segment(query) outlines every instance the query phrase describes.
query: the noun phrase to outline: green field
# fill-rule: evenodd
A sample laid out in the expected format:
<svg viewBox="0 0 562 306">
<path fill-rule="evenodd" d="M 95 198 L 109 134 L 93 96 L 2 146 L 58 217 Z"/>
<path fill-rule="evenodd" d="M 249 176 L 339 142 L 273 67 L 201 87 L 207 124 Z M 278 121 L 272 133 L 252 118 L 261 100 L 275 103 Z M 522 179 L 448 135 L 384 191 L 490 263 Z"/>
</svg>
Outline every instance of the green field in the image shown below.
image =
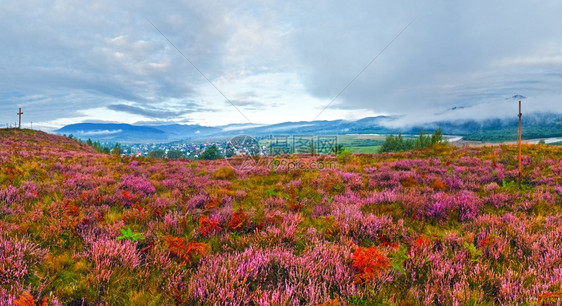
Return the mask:
<svg viewBox="0 0 562 306">
<path fill-rule="evenodd" d="M 380 147 L 384 141 L 386 137 L 385 135 L 354 134 L 350 135 L 337 135 L 337 144 L 343 145 L 345 149 L 349 150 L 354 153 L 363 153 L 370 154 L 377 153 Z M 264 145 L 269 146 L 271 139 L 263 139 L 259 141 L 259 145 Z M 289 144 L 293 143 L 290 137 L 288 140 Z"/>
<path fill-rule="evenodd" d="M 354 153 L 374 154 L 379 152 L 380 146 L 355 146 L 351 147 L 345 147 L 345 149 L 349 150 Z"/>
<path fill-rule="evenodd" d="M 338 144 L 342 144 L 345 149 L 349 150 L 354 153 L 359 153 L 372 154 L 377 153 L 380 147 L 385 140 L 386 136 L 380 135 L 367 135 L 369 134 L 361 135 L 358 134 L 354 135 L 338 135 Z"/>
</svg>

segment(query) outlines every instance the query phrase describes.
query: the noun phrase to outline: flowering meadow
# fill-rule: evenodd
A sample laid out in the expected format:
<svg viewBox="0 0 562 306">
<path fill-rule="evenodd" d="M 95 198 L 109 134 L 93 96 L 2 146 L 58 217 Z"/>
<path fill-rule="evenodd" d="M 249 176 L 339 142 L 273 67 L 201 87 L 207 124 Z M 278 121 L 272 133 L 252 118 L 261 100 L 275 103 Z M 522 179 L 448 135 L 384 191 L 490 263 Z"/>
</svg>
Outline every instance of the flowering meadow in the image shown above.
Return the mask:
<svg viewBox="0 0 562 306">
<path fill-rule="evenodd" d="M 194 304 L 313 305 L 433 304 L 446 305 L 517 304 L 558 305 L 562 304 L 562 148 L 535 145 L 523 146 L 523 182 L 519 189 L 516 146 L 499 146 L 479 148 L 444 146 L 399 153 L 280 158 L 285 161 L 262 159 L 259 166 L 244 170 L 232 169 L 225 160 L 199 161 L 130 158 L 96 153 L 93 149 L 75 140 L 34 131 L 0 129 L 0 305 Z"/>
</svg>

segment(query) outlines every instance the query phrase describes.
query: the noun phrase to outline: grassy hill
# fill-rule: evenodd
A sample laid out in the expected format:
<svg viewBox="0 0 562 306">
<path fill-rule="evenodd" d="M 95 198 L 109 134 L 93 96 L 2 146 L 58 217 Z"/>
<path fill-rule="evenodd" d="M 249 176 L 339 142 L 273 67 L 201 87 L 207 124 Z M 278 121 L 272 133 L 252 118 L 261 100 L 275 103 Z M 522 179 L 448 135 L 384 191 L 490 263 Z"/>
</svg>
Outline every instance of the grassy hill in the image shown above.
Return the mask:
<svg viewBox="0 0 562 306">
<path fill-rule="evenodd" d="M 559 303 L 561 295 L 560 252 L 562 245 L 562 148 L 554 146 L 524 145 L 522 190 L 515 183 L 518 176 L 515 146 L 503 146 L 476 148 L 443 146 L 432 149 L 400 153 L 260 159 L 257 165 L 242 171 L 231 168 L 225 160 L 199 161 L 128 158 L 100 154 L 71 139 L 28 130 L 0 130 L 0 305 L 43 301 L 54 304 L 315 304 L 484 304 Z"/>
<path fill-rule="evenodd" d="M 28 150 L 40 150 L 38 151 L 52 150 L 52 152 L 78 152 L 91 153 L 95 152 L 92 148 L 74 139 L 59 136 L 35 130 L 27 129 L 12 129 L 0 128 L 0 139 L 2 142 L 0 147 L 8 153 L 10 148 L 20 151 Z"/>
</svg>

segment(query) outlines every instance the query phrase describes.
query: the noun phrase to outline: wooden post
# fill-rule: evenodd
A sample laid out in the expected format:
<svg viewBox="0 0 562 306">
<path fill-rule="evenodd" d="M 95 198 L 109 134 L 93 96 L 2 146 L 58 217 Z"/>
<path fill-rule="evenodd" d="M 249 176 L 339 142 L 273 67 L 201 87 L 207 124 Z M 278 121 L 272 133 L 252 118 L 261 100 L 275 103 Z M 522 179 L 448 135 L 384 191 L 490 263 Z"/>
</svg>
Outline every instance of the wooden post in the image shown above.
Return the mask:
<svg viewBox="0 0 562 306">
<path fill-rule="evenodd" d="M 19 123 L 18 128 L 21 129 L 21 116 L 23 113 L 21 110 L 21 108 L 19 108 L 19 112 L 17 114 L 19 117 Z"/>
<path fill-rule="evenodd" d="M 519 101 L 519 111 L 518 118 L 519 116 L 518 136 L 518 158 L 519 174 L 518 181 L 520 190 L 521 189 L 522 169 L 522 153 L 521 155 L 522 148 L 521 150 L 522 142 L 522 128 L 521 119 L 522 115 L 521 110 L 521 101 Z"/>
</svg>

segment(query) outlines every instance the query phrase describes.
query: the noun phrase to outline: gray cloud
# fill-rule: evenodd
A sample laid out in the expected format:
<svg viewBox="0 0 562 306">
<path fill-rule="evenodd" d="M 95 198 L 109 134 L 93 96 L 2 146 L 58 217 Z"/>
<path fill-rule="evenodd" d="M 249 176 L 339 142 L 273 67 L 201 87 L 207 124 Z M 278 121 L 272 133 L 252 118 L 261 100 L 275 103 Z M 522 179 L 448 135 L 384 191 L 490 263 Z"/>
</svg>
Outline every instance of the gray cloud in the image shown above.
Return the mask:
<svg viewBox="0 0 562 306">
<path fill-rule="evenodd" d="M 212 18 L 211 11 L 216 9 L 204 3 L 182 4 L 175 3 L 163 11 L 157 10 L 145 3 L 100 1 L 85 5 L 60 2 L 40 3 L 23 1 L 7 5 L 0 13 L 0 26 L 4 29 L 0 39 L 5 47 L 0 52 L 0 80 L 0 94 L 7 103 L 0 106 L 0 110 L 11 109 L 18 104 L 28 108 L 36 107 L 47 111 L 34 117 L 37 121 L 76 116 L 84 109 L 122 104 L 126 101 L 135 101 L 138 107 L 129 108 L 128 112 L 151 116 L 169 115 L 165 110 L 160 113 L 147 109 L 149 105 L 155 104 L 164 107 L 169 99 L 183 99 L 197 95 L 197 86 L 204 82 L 201 77 L 145 20 L 143 16 L 150 16 L 160 22 L 161 29 L 176 41 L 176 45 L 195 62 L 213 75 L 217 71 L 221 72 L 221 35 L 225 35 L 219 21 Z M 40 103 L 38 96 L 43 97 Z"/>
<path fill-rule="evenodd" d="M 268 105 L 259 101 L 251 100 L 230 100 L 230 103 L 229 101 L 225 101 L 225 105 L 228 106 L 226 107 L 231 106 L 231 101 L 235 106 L 240 107 L 246 109 L 253 109 L 264 108 L 271 105 Z"/>
<path fill-rule="evenodd" d="M 483 102 L 463 107 L 459 107 L 441 112 L 437 113 L 423 112 L 425 113 L 412 113 L 401 116 L 399 118 L 386 120 L 383 124 L 390 127 L 409 127 L 431 122 L 446 121 L 464 122 L 473 120 L 492 119 L 513 119 L 517 118 L 518 110 L 518 101 L 522 100 L 522 111 L 525 118 L 529 118 L 528 115 L 538 113 L 542 114 L 549 113 L 562 113 L 562 109 L 560 105 L 559 99 L 548 96 L 540 96 L 531 100 L 524 98 L 515 99 L 511 97 Z"/>
<path fill-rule="evenodd" d="M 81 4 L 62 1 L 37 2 L 22 0 L 3 4 L 0 14 L 0 41 L 3 47 L 0 51 L 0 122 L 11 122 L 18 107 L 25 107 L 26 117 L 41 121 L 78 117 L 87 109 L 104 108 L 144 116 L 147 121 L 168 121 L 180 116 L 187 122 L 191 116 L 204 117 L 204 112 L 218 111 L 224 101 L 206 81 L 144 18 L 149 18 L 193 63 L 237 105 L 248 112 L 275 111 L 285 89 L 259 78 L 272 73 L 289 73 L 302 97 L 283 102 L 296 108 L 312 97 L 328 103 L 401 29 L 415 17 L 415 21 L 329 108 L 356 112 L 360 116 L 366 109 L 377 113 L 402 114 L 409 120 L 433 120 L 436 113 L 451 118 L 463 118 L 469 110 L 484 118 L 491 111 L 501 114 L 506 98 L 520 93 L 533 102 L 531 109 L 562 113 L 562 40 L 560 36 L 562 3 L 554 0 L 515 3 L 508 0 L 456 2 L 441 0 L 423 3 L 414 0 L 341 2 L 333 0 L 245 2 L 219 1 L 171 1 L 159 3 L 129 0 L 117 2 L 104 0 Z M 237 88 L 223 88 L 245 79 L 253 81 Z M 218 95 L 214 105 L 207 104 L 209 91 Z M 463 106 L 463 112 L 444 112 L 455 106 Z M 294 120 L 280 115 L 280 120 Z"/>
<path fill-rule="evenodd" d="M 275 103 L 265 103 L 261 101 L 263 99 L 263 95 L 254 91 L 246 91 L 248 92 L 243 92 L 236 95 L 234 99 L 229 99 L 229 101 L 225 101 L 225 105 L 228 107 L 232 107 L 232 103 L 237 107 L 248 110 L 267 109 L 272 107 L 276 107 L 278 105 Z"/>
<path fill-rule="evenodd" d="M 368 1 L 360 5 L 343 7 L 338 13 L 342 18 L 328 22 L 326 16 L 334 17 L 333 7 L 338 5 L 334 2 L 321 6 L 319 12 L 302 21 L 303 29 L 299 34 L 298 42 L 312 42 L 301 44 L 300 53 L 303 62 L 308 63 L 306 82 L 307 88 L 318 97 L 331 98 L 369 62 L 413 17 L 417 17 L 413 25 L 400 36 L 347 90 L 334 104 L 335 108 L 348 109 L 365 108 L 384 113 L 426 112 L 428 108 L 445 109 L 452 106 L 477 104 L 487 99 L 508 96 L 525 91 L 531 98 L 546 90 L 560 96 L 562 90 L 551 85 L 561 81 L 560 76 L 549 76 L 544 72 L 562 71 L 562 40 L 556 32 L 562 23 L 558 15 L 562 8 L 562 4 L 550 1 L 542 5 L 504 1 L 487 2 L 483 1 L 458 2 L 442 1 L 421 4 L 416 1 L 397 1 L 392 4 Z M 307 2 L 307 6 L 316 6 L 320 2 Z"/>
<path fill-rule="evenodd" d="M 200 110 L 199 108 L 189 110 L 177 111 L 163 109 L 159 109 L 140 107 L 123 104 L 113 104 L 106 107 L 112 110 L 134 114 L 145 116 L 150 118 L 154 118 L 171 119 Z"/>
</svg>

